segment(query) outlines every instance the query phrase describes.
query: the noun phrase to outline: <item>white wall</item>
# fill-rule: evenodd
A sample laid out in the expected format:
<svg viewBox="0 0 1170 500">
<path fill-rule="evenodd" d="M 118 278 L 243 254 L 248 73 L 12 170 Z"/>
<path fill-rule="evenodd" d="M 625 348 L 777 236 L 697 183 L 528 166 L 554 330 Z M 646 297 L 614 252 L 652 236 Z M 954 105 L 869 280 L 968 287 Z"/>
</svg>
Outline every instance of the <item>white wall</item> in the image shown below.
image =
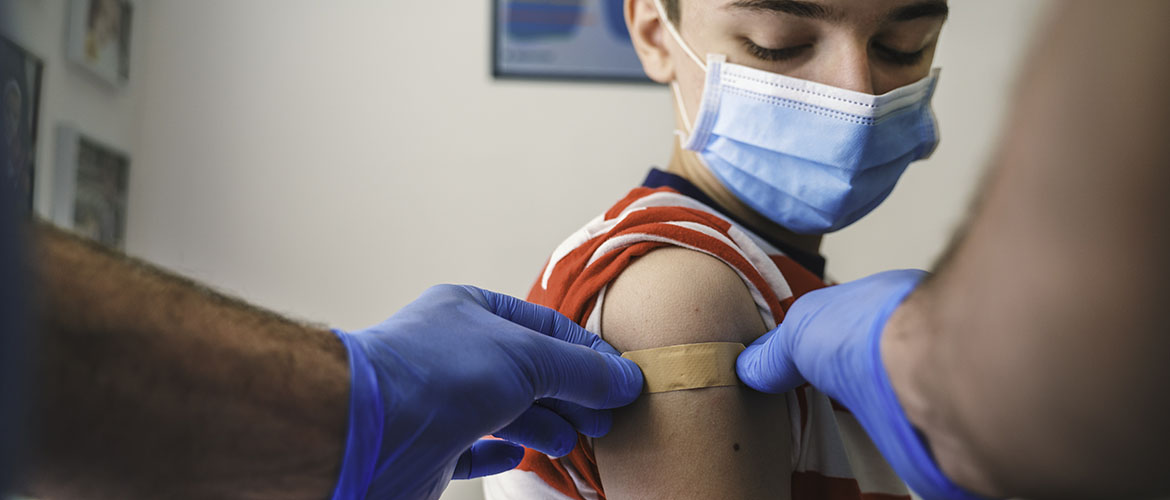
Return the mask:
<svg viewBox="0 0 1170 500">
<path fill-rule="evenodd" d="M 435 282 L 466 282 L 523 295 L 555 244 L 638 182 L 648 165 L 663 158 L 671 137 L 668 94 L 656 86 L 510 82 L 495 82 L 489 76 L 489 3 L 346 1 L 324 8 L 318 1 L 200 1 L 156 3 L 147 35 L 148 85 L 143 95 L 140 164 L 131 182 L 128 251 L 191 274 L 282 311 L 352 329 L 378 322 Z"/>
<path fill-rule="evenodd" d="M 131 36 L 131 81 L 125 87 L 116 88 L 102 81 L 86 70 L 68 61 L 66 55 L 66 25 L 68 18 L 68 0 L 1 0 L 6 14 L 11 16 L 4 24 L 4 33 L 44 61 L 38 133 L 35 202 L 38 213 L 47 216 L 51 207 L 52 177 L 57 125 L 64 123 L 74 124 L 91 138 L 130 154 L 132 172 L 138 168 L 137 147 L 139 143 L 139 96 L 147 78 L 143 65 L 143 36 Z M 136 2 L 133 22 L 138 29 L 149 23 L 150 2 Z"/>
<path fill-rule="evenodd" d="M 671 140 L 670 98 L 665 88 L 640 85 L 494 81 L 489 77 L 489 2 L 392 2 L 368 0 L 322 3 L 309 0 L 157 0 L 138 12 L 131 85 L 121 93 L 103 90 L 63 67 L 63 0 L 0 0 L 16 2 L 21 16 L 16 37 L 50 59 L 46 82 L 45 125 L 68 116 L 99 139 L 127 149 L 133 156 L 127 250 L 282 312 L 344 328 L 359 328 L 383 319 L 434 282 L 466 282 L 522 296 L 554 245 L 641 180 L 648 165 L 665 163 Z M 959 221 L 989 153 L 1015 68 L 1041 3 L 1010 0 L 951 0 L 952 13 L 936 62 L 945 69 L 935 103 L 944 142 L 930 161 L 913 166 L 892 198 L 872 216 L 826 241 L 832 275 L 846 280 L 891 267 L 929 267 Z M 478 498 L 477 485 L 457 484 L 447 498 Z M 48 135 L 42 135 L 40 165 L 51 163 Z"/>
</svg>

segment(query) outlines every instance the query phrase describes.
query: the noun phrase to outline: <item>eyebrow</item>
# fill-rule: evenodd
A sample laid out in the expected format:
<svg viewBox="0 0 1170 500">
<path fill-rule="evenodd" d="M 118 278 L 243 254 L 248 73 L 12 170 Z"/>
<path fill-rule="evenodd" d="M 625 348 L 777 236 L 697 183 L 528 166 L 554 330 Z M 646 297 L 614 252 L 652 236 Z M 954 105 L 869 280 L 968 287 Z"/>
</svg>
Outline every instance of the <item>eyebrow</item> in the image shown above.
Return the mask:
<svg viewBox="0 0 1170 500">
<path fill-rule="evenodd" d="M 894 9 L 887 17 L 888 20 L 894 22 L 901 22 L 930 17 L 941 17 L 945 19 L 949 13 L 949 8 L 945 0 L 928 0 Z"/>
<path fill-rule="evenodd" d="M 758 10 L 774 11 L 796 16 L 818 20 L 834 20 L 842 17 L 841 13 L 822 4 L 798 0 L 738 0 L 727 5 L 728 9 Z M 945 0 L 926 0 L 917 3 L 897 8 L 887 15 L 887 21 L 902 22 L 928 17 L 947 17 L 949 13 L 949 8 Z"/>
<path fill-rule="evenodd" d="M 830 20 L 840 18 L 840 13 L 818 3 L 795 0 L 738 0 L 727 5 L 727 9 L 762 10 L 780 12 L 796 16 L 819 20 Z"/>
</svg>

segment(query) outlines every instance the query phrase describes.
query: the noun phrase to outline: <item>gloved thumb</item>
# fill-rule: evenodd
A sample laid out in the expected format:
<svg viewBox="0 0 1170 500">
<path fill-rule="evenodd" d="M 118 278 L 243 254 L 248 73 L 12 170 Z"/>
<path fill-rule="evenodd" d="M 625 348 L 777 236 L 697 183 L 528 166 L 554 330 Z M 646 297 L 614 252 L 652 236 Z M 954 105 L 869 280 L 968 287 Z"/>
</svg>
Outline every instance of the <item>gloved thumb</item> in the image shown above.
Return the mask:
<svg viewBox="0 0 1170 500">
<path fill-rule="evenodd" d="M 522 461 L 524 454 L 524 447 L 507 441 L 496 439 L 480 439 L 461 455 L 458 460 L 451 479 L 470 479 L 502 473 L 514 468 Z"/>
<path fill-rule="evenodd" d="M 774 394 L 786 392 L 806 383 L 792 358 L 791 348 L 782 325 L 756 340 L 739 355 L 736 366 L 737 375 L 744 384 L 758 391 Z"/>
</svg>

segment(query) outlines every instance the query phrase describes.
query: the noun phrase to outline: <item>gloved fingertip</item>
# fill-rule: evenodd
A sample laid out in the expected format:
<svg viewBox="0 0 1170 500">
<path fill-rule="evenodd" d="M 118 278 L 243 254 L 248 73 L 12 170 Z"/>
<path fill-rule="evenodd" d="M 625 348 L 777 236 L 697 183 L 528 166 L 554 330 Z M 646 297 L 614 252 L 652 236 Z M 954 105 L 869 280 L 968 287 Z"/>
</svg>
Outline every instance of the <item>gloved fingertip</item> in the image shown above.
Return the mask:
<svg viewBox="0 0 1170 500">
<path fill-rule="evenodd" d="M 494 432 L 494 436 L 516 443 L 552 456 L 558 457 L 569 453 L 575 447 L 578 436 L 577 428 L 569 421 L 561 415 L 552 410 L 536 403 L 510 424 Z"/>
<path fill-rule="evenodd" d="M 561 458 L 571 453 L 575 448 L 577 444 L 577 438 L 575 434 L 571 436 L 566 435 L 561 438 L 549 455 L 555 458 Z"/>
<path fill-rule="evenodd" d="M 768 363 L 766 357 L 778 355 L 765 346 L 752 345 L 747 347 L 737 359 L 736 368 L 737 375 L 742 382 L 749 387 L 760 392 L 775 394 L 786 392 L 804 383 L 804 381 L 790 363 Z"/>
<path fill-rule="evenodd" d="M 601 409 L 615 408 L 625 406 L 635 401 L 642 392 L 644 381 L 644 376 L 639 366 L 632 361 L 615 355 L 604 355 L 611 368 L 611 374 L 613 374 L 611 396 L 607 402 Z"/>
<path fill-rule="evenodd" d="M 452 479 L 471 479 L 501 473 L 515 468 L 523 460 L 524 454 L 523 447 L 507 441 L 495 439 L 481 439 L 475 443 L 459 457 L 452 475 Z"/>
<path fill-rule="evenodd" d="M 518 466 L 523 460 L 525 453 L 525 448 L 512 443 L 508 443 L 506 450 L 500 452 L 502 456 L 501 460 L 501 464 L 505 469 L 503 470 L 510 470 Z"/>
<path fill-rule="evenodd" d="M 754 343 L 743 350 L 738 357 L 736 363 L 736 371 L 737 375 L 744 384 L 754 389 L 761 390 L 758 377 L 756 376 L 757 370 L 756 368 L 759 364 L 759 359 L 762 348 Z"/>
</svg>

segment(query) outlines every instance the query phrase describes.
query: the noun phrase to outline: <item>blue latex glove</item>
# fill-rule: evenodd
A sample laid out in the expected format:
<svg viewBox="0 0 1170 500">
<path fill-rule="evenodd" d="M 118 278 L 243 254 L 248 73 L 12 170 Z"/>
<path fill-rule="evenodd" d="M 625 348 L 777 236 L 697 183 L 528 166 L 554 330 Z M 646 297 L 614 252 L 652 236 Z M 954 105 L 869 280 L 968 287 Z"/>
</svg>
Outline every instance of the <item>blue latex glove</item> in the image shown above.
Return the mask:
<svg viewBox="0 0 1170 500">
<path fill-rule="evenodd" d="M 468 286 L 441 285 L 430 289 L 386 321 L 368 330 L 351 333 L 335 331 L 349 352 L 351 379 L 349 427 L 342 469 L 333 499 L 437 499 L 451 479 L 464 479 L 499 473 L 516 467 L 525 452 L 518 443 L 558 457 L 570 453 L 577 441 L 577 431 L 595 437 L 607 433 L 612 423 L 608 409 L 632 403 L 642 391 L 643 377 L 636 364 L 619 357 L 611 346 L 555 311 L 510 297 Z M 480 440 L 490 433 L 505 440 Z"/>
<path fill-rule="evenodd" d="M 794 302 L 781 325 L 756 341 L 741 354 L 737 363 L 737 374 L 748 386 L 767 393 L 783 393 L 807 382 L 849 409 L 859 421 L 896 472 L 918 494 L 928 500 L 963 500 L 980 498 L 957 486 L 942 473 L 919 434 L 911 425 L 893 390 L 880 354 L 880 337 L 891 315 L 927 273 L 915 270 L 902 270 L 882 273 L 856 281 L 811 292 Z"/>
</svg>

